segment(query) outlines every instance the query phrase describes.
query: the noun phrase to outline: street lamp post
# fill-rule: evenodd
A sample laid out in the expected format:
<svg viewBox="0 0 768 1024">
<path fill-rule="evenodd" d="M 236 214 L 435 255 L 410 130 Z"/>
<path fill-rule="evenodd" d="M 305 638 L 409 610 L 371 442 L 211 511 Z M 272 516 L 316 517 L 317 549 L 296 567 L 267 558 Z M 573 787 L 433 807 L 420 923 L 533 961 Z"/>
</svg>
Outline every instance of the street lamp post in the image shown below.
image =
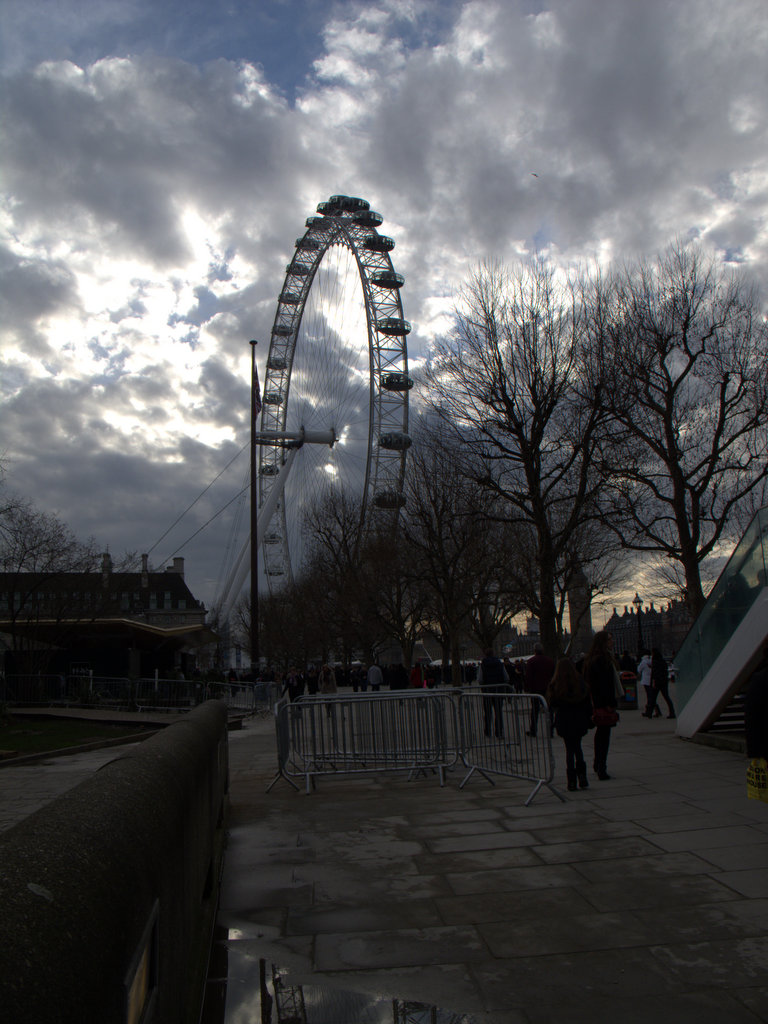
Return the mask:
<svg viewBox="0 0 768 1024">
<path fill-rule="evenodd" d="M 635 597 L 632 602 L 636 609 L 637 628 L 638 636 L 638 660 L 640 659 L 643 649 L 643 640 L 641 616 L 641 611 L 643 602 L 636 591 Z"/>
</svg>

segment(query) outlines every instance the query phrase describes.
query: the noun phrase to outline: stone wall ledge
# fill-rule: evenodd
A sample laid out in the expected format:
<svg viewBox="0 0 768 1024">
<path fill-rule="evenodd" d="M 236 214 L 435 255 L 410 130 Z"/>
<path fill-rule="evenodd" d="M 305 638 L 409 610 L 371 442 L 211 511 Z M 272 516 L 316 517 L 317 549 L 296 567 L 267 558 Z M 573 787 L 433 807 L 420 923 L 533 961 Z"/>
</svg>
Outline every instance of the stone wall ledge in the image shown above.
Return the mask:
<svg viewBox="0 0 768 1024">
<path fill-rule="evenodd" d="M 0 975 L 0 1024 L 116 1024 L 189 1023 L 198 1020 L 211 929 L 215 915 L 222 854 L 228 780 L 227 709 L 221 701 L 208 701 L 174 724 L 124 752 L 85 781 L 0 836 L 0 936 L 4 965 Z"/>
</svg>

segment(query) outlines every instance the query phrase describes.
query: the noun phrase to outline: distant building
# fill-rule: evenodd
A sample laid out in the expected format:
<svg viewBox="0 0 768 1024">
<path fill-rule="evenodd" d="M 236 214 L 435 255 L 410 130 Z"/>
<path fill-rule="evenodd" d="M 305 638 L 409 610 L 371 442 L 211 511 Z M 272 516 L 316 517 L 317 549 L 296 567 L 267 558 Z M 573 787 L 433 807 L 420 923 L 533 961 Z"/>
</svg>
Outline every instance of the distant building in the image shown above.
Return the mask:
<svg viewBox="0 0 768 1024">
<path fill-rule="evenodd" d="M 648 608 L 637 611 L 625 605 L 621 614 L 614 608 L 611 616 L 606 623 L 605 628 L 612 635 L 614 650 L 618 655 L 626 651 L 636 657 L 641 647 L 650 650 L 656 646 L 667 659 L 672 659 L 680 647 L 692 623 L 690 613 L 683 602 L 672 601 L 660 610 L 656 609 L 652 601 Z"/>
<path fill-rule="evenodd" d="M 101 572 L 0 573 L 0 640 L 4 649 L 4 671 L 9 674 L 44 672 L 68 673 L 90 671 L 99 676 L 151 676 L 155 671 L 167 676 L 175 672 L 189 673 L 195 666 L 197 648 L 216 639 L 205 624 L 206 607 L 194 598 L 184 579 L 184 558 L 174 558 L 173 564 L 161 572 L 148 570 L 148 556 L 143 555 L 141 572 L 114 572 L 110 554 L 103 554 Z"/>
<path fill-rule="evenodd" d="M 588 651 L 593 635 L 591 612 L 591 594 L 587 578 L 582 571 L 578 570 L 574 575 L 568 593 L 568 602 L 569 622 L 571 638 L 569 653 L 575 658 Z"/>
</svg>

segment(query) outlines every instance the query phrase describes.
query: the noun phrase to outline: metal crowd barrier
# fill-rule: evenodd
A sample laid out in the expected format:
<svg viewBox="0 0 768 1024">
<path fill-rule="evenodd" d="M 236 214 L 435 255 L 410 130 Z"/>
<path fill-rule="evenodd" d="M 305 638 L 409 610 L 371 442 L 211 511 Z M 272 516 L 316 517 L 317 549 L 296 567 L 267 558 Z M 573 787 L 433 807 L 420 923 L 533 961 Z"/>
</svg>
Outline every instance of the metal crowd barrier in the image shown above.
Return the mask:
<svg viewBox="0 0 768 1024">
<path fill-rule="evenodd" d="M 281 776 L 297 789 L 294 778 L 304 778 L 307 792 L 314 787 L 317 776 L 332 774 L 369 774 L 387 771 L 435 772 L 444 786 L 446 770 L 457 762 L 455 703 L 449 695 L 440 691 L 393 691 L 346 695 L 303 696 L 293 703 L 283 700 L 276 707 L 276 726 L 279 770 L 268 791 Z"/>
<path fill-rule="evenodd" d="M 459 697 L 459 715 L 461 734 L 460 760 L 468 770 L 460 785 L 461 789 L 476 771 L 493 785 L 493 774 L 534 782 L 534 786 L 524 804 L 528 806 L 542 787 L 546 785 L 561 801 L 566 799 L 552 784 L 555 768 L 551 739 L 551 724 L 549 708 L 543 697 L 535 694 L 516 694 L 509 692 L 477 692 L 463 691 Z"/>
<path fill-rule="evenodd" d="M 67 679 L 62 675 L 55 674 L 41 675 L 31 674 L 29 675 L 11 675 L 0 678 L 0 703 L 19 706 L 50 705 L 54 703 L 68 703 L 68 686 Z"/>
<path fill-rule="evenodd" d="M 70 706 L 91 707 L 108 706 L 124 708 L 131 705 L 132 695 L 132 685 L 130 679 L 76 674 L 67 676 L 55 674 L 42 675 L 10 675 L 0 681 L 0 701 L 13 706 Z"/>
<path fill-rule="evenodd" d="M 135 683 L 134 700 L 138 711 L 169 712 L 188 711 L 212 695 L 212 687 L 199 681 L 153 678 L 142 678 Z"/>
<path fill-rule="evenodd" d="M 476 771 L 494 785 L 493 774 L 535 783 L 525 803 L 527 807 L 544 785 L 562 800 L 566 798 L 553 787 L 554 770 L 549 709 L 540 695 L 437 689 L 329 696 L 303 697 L 292 703 L 283 698 L 275 708 L 278 772 L 267 791 L 282 777 L 298 790 L 295 780 L 303 777 L 308 794 L 319 776 L 404 771 L 412 775 L 429 771 L 438 774 L 441 786 L 445 784 L 445 773 L 460 763 L 466 770 L 460 789 Z"/>
<path fill-rule="evenodd" d="M 254 703 L 253 712 L 263 718 L 265 718 L 272 714 L 275 706 L 280 699 L 281 685 L 275 682 L 257 682 L 253 684 L 253 699 Z"/>
</svg>

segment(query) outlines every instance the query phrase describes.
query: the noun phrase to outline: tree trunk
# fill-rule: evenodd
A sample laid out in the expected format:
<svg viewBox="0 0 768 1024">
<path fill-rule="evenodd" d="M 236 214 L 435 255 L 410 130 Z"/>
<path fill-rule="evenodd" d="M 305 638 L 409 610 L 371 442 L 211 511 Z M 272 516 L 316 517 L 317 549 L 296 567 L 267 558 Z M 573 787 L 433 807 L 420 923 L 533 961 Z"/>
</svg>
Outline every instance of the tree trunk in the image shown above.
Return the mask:
<svg viewBox="0 0 768 1024">
<path fill-rule="evenodd" d="M 699 562 L 694 548 L 682 551 L 682 562 L 686 583 L 686 603 L 693 618 L 697 618 L 703 609 L 706 601 L 701 583 Z"/>
<path fill-rule="evenodd" d="M 455 687 L 461 687 L 462 683 L 461 662 L 461 649 L 458 642 L 452 642 L 451 647 L 451 684 Z"/>
<path fill-rule="evenodd" d="M 555 597 L 555 575 L 552 558 L 548 551 L 539 555 L 539 599 L 540 613 L 539 617 L 540 641 L 546 654 L 555 659 L 560 655 L 557 625 L 557 611 Z"/>
</svg>

